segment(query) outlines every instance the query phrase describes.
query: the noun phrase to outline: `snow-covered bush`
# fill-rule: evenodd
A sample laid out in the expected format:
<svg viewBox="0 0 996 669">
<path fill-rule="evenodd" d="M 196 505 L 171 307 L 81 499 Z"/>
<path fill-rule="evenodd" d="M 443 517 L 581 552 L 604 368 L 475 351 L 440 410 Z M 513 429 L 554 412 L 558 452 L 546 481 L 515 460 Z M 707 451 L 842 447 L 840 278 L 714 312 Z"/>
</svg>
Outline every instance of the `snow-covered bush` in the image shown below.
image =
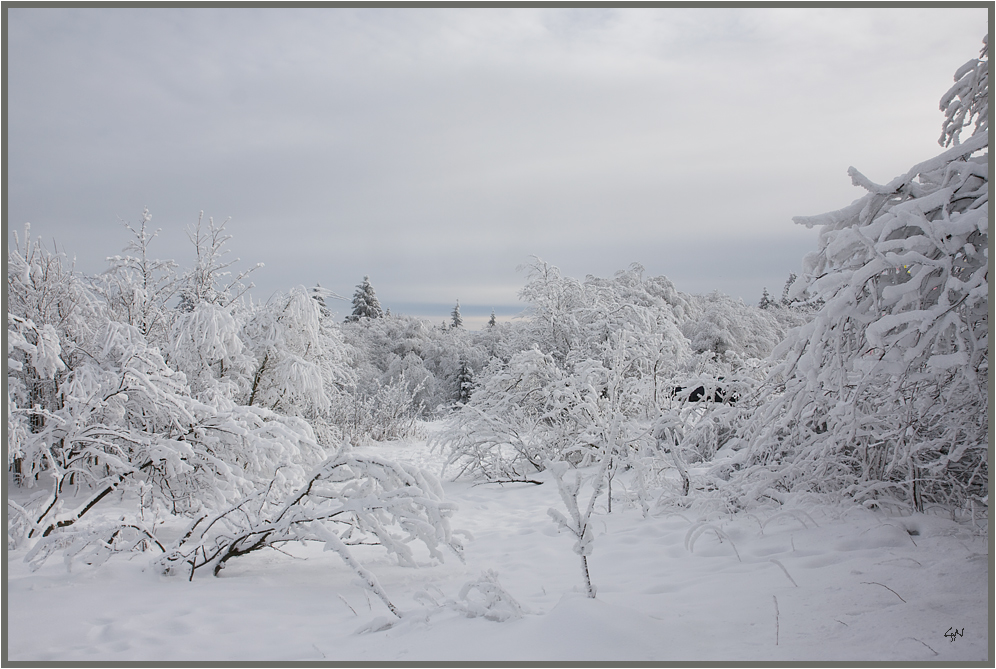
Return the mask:
<svg viewBox="0 0 996 669">
<path fill-rule="evenodd" d="M 242 396 L 244 404 L 269 408 L 282 414 L 305 417 L 325 445 L 338 444 L 341 432 L 335 428 L 332 412 L 333 401 L 342 401 L 343 390 L 354 381 L 346 362 L 346 351 L 338 329 L 328 316 L 323 316 L 319 302 L 311 298 L 303 287 L 297 287 L 286 294 L 276 294 L 264 305 L 256 305 L 239 334 L 252 357 L 251 385 Z"/>
<path fill-rule="evenodd" d="M 560 459 L 560 454 L 572 443 L 571 430 L 566 424 L 571 420 L 571 409 L 576 403 L 576 395 L 552 356 L 534 348 L 515 355 L 507 367 L 496 360 L 483 374 L 479 386 L 468 402 L 450 420 L 446 429 L 436 436 L 436 444 L 448 452 L 447 468 L 454 467 L 457 477 L 464 475 L 493 481 L 512 480 L 525 480 L 531 473 L 542 470 L 545 459 Z"/>
<path fill-rule="evenodd" d="M 647 510 L 649 500 L 644 471 L 660 453 L 654 438 L 652 421 L 646 419 L 649 391 L 645 376 L 639 375 L 637 360 L 632 357 L 631 335 L 625 330 L 610 337 L 611 344 L 606 351 L 607 363 L 595 359 L 577 365 L 569 383 L 575 390 L 577 399 L 572 415 L 573 442 L 561 455 L 568 463 L 582 467 L 597 463 L 607 489 L 607 510 L 612 512 L 612 484 L 617 472 L 636 469 L 635 499 Z"/>
<path fill-rule="evenodd" d="M 462 548 L 451 532 L 448 519 L 456 507 L 444 501 L 439 481 L 422 470 L 372 457 L 358 456 L 344 449 L 315 468 L 293 491 L 279 490 L 272 486 L 261 487 L 228 508 L 198 517 L 177 542 L 167 547 L 158 562 L 167 573 L 181 572 L 191 578 L 201 568 L 216 574 L 233 558 L 291 541 L 324 541 L 325 550 L 333 550 L 357 573 L 363 584 L 378 596 L 395 615 L 402 616 L 373 575 L 357 559 L 348 546 L 376 544 L 383 547 L 403 565 L 415 567 L 418 563 L 409 544 L 414 540 L 420 542 L 434 559 L 443 561 L 442 547 L 452 550 L 459 556 Z"/>
<path fill-rule="evenodd" d="M 695 375 L 676 377 L 672 400 L 661 412 L 653 427 L 657 457 L 675 468 L 681 478 L 683 495 L 689 495 L 692 485 L 688 465 L 710 462 L 719 450 L 734 441 L 739 431 L 755 411 L 760 380 L 756 377 L 760 368 L 755 366 L 723 377 L 705 373 Z"/>
<path fill-rule="evenodd" d="M 454 610 L 469 618 L 481 617 L 497 622 L 520 619 L 525 611 L 517 600 L 500 584 L 496 570 L 489 569 L 482 572 L 480 577 L 463 585 L 456 599 L 445 597 L 438 588 L 430 587 L 441 596 L 442 602 L 425 590 L 416 593 L 415 598 L 420 601 L 433 607 L 436 611 L 449 609 Z"/>
<path fill-rule="evenodd" d="M 209 402 L 217 398 L 236 400 L 250 391 L 255 361 L 240 335 L 240 324 L 233 312 L 238 306 L 234 303 L 225 306 L 205 301 L 175 315 L 168 344 L 165 350 L 167 361 L 175 369 L 185 374 L 194 396 Z"/>
<path fill-rule="evenodd" d="M 628 270 L 618 272 L 611 280 L 589 276 L 584 281 L 562 276 L 559 269 L 538 259 L 529 267 L 528 281 L 519 296 L 529 304 L 527 330 L 532 344 L 549 353 L 565 372 L 572 373 L 574 364 L 595 359 L 610 367 L 615 343 L 613 336 L 622 331 L 627 331 L 631 374 L 645 379 L 652 395 L 659 399 L 658 381 L 686 363 L 691 356 L 690 345 L 679 329 L 679 324 L 689 304 L 666 277 L 644 278 L 642 266 L 635 264 Z"/>
<path fill-rule="evenodd" d="M 764 359 L 783 338 L 785 334 L 777 318 L 769 310 L 751 306 L 717 292 L 704 296 L 693 296 L 689 298 L 695 306 L 694 317 L 682 322 L 681 328 L 696 353 L 711 351 L 721 356 L 727 353 L 733 353 L 743 358 Z"/>
<path fill-rule="evenodd" d="M 189 231 L 198 255 L 195 268 L 173 281 L 172 263 L 148 260 L 147 212 L 130 248 L 138 257 L 112 258 L 112 269 L 99 279 L 82 280 L 27 235 L 8 255 L 8 467 L 19 479 L 43 489 L 29 500 L 8 503 L 8 547 L 29 546 L 26 558 L 35 568 L 59 551 L 70 567 L 75 559 L 97 565 L 115 553 L 143 550 L 161 551 L 163 566 L 188 565 L 190 573 L 209 564 L 216 570 L 233 556 L 291 539 L 319 539 L 336 551 L 390 604 L 372 576 L 354 560 L 346 544 L 380 542 L 407 564 L 415 564 L 407 542 L 417 538 L 438 558 L 440 545 L 455 547 L 446 518 L 453 509 L 441 499 L 439 483 L 421 471 L 344 453 L 329 422 L 345 386 L 353 383 L 340 333 L 318 302 L 300 288 L 260 306 L 241 301 L 241 276 L 225 285 L 224 225 Z M 170 546 L 156 536 L 167 516 L 191 518 L 191 530 Z M 392 411 L 414 400 L 402 373 L 393 396 L 383 396 L 377 410 Z M 336 454 L 331 458 L 316 438 L 314 426 L 327 429 L 323 440 Z M 181 298 L 176 310 L 164 305 L 178 284 Z M 132 501 L 104 514 L 102 500 Z"/>
<path fill-rule="evenodd" d="M 360 445 L 369 440 L 378 441 L 397 440 L 416 435 L 422 408 L 417 399 L 420 391 L 419 385 L 412 386 L 402 371 L 398 376 L 385 383 L 376 378 L 363 389 L 355 385 L 350 387 L 333 413 L 333 421 L 342 433 L 345 440 L 354 445 Z"/>
<path fill-rule="evenodd" d="M 478 580 L 466 583 L 461 589 L 459 596 L 459 601 L 451 603 L 453 607 L 471 618 L 480 616 L 493 621 L 500 622 L 521 618 L 523 614 L 522 606 L 499 584 L 497 571 L 487 569 Z"/>
<path fill-rule="evenodd" d="M 223 247 L 232 237 L 224 232 L 226 222 L 217 226 L 211 217 L 205 230 L 202 211 L 196 226 L 188 229 L 187 234 L 196 250 L 196 264 L 178 279 L 180 300 L 164 352 L 169 364 L 186 375 L 193 395 L 203 401 L 224 403 L 228 400 L 238 402 L 250 392 L 258 363 L 248 349 L 241 333 L 242 324 L 248 317 L 246 303 L 240 298 L 253 284 L 243 285 L 242 279 L 261 265 L 255 266 L 230 279 L 230 269 L 238 260 L 224 260 L 229 251 Z"/>
<path fill-rule="evenodd" d="M 70 371 L 60 385 L 58 409 L 27 408 L 14 411 L 27 416 L 41 415 L 45 421 L 36 429 L 21 435 L 20 454 L 28 471 L 47 474 L 50 495 L 34 507 L 33 521 L 43 536 L 77 523 L 97 502 L 116 490 L 143 490 L 150 504 L 169 513 L 188 514 L 229 504 L 272 480 L 280 468 L 295 467 L 300 475 L 322 456 L 306 423 L 251 407 L 206 405 L 190 396 L 183 373 L 170 370 L 156 348 L 148 346 L 137 327 L 108 321 L 99 337 L 103 344 L 99 357 Z M 86 491 L 82 502 L 75 494 Z"/>
<path fill-rule="evenodd" d="M 414 352 L 410 352 L 402 358 L 392 354 L 389 361 L 386 374 L 386 381 L 390 384 L 403 384 L 411 398 L 413 406 L 420 417 L 431 415 L 427 408 L 435 402 L 435 406 L 440 405 L 441 393 L 440 384 L 436 377 L 425 365 L 425 361 Z"/>
<path fill-rule="evenodd" d="M 473 395 L 437 440 L 447 448 L 457 472 L 491 480 L 520 480 L 549 460 L 565 460 L 582 466 L 608 455 L 614 468 L 646 467 L 648 458 L 672 459 L 655 446 L 651 426 L 665 412 L 670 412 L 672 437 L 687 431 L 683 423 L 697 417 L 693 410 L 675 413 L 672 397 L 676 384 L 693 376 L 750 380 L 758 375 L 759 360 L 776 342 L 781 329 L 778 320 L 762 311 L 717 294 L 704 298 L 681 295 L 665 277 L 646 279 L 638 264 L 608 280 L 588 276 L 583 282 L 560 275 L 559 270 L 537 259 L 530 268 L 528 283 L 520 295 L 530 302 L 530 319 L 524 328 L 534 348 L 514 355 L 507 365 L 495 360 L 480 376 Z M 698 429 L 720 422 L 708 447 L 702 437 L 699 451 L 714 451 L 724 442 L 742 411 L 717 412 Z M 702 339 L 697 356 L 687 335 Z M 704 337 L 711 331 L 722 331 L 720 339 Z"/>
<path fill-rule="evenodd" d="M 456 476 L 466 475 L 491 481 L 523 481 L 531 473 L 543 469 L 547 461 L 566 461 L 579 467 L 606 459 L 612 467 L 629 467 L 631 457 L 652 445 L 650 423 L 643 419 L 647 387 L 633 371 L 628 335 L 625 331 L 610 338 L 612 345 L 606 348 L 607 364 L 599 360 L 578 361 L 570 375 L 561 370 L 552 356 L 534 348 L 516 355 L 506 367 L 497 361 L 484 372 L 482 380 L 467 404 L 462 406 L 435 440 L 449 455 L 447 466 L 456 469 Z"/>
<path fill-rule="evenodd" d="M 796 223 L 821 227 L 818 251 L 805 259 L 805 274 L 793 288 L 793 295 L 804 290 L 825 302 L 811 322 L 793 331 L 774 353 L 783 358 L 766 401 L 743 433 L 740 482 L 752 496 L 773 488 L 837 491 L 869 503 L 880 497 L 902 498 L 919 511 L 929 504 L 988 503 L 989 396 L 988 281 L 988 133 L 984 110 L 988 110 L 988 55 L 985 47 L 981 57 L 958 70 L 956 86 L 941 100 L 947 115 L 941 141 L 950 148 L 884 185 L 877 185 L 851 167 L 852 182 L 869 192 L 846 208 L 819 216 L 796 218 Z M 973 135 L 962 144 L 958 135 L 974 114 L 978 119 Z"/>
</svg>

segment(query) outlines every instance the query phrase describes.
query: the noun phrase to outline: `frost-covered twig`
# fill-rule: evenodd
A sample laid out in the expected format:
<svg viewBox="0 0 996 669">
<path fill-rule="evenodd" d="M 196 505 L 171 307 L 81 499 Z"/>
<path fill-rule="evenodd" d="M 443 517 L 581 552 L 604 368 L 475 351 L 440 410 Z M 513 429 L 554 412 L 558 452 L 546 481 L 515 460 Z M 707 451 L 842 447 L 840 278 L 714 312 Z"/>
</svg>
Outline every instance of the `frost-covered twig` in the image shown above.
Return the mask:
<svg viewBox="0 0 996 669">
<path fill-rule="evenodd" d="M 803 525 L 804 528 L 808 529 L 808 526 L 803 518 L 803 517 L 807 519 L 815 526 L 819 527 L 817 523 L 804 511 L 791 510 L 787 510 L 776 514 L 766 519 L 761 525 L 761 530 L 762 534 L 765 527 L 772 521 L 786 517 L 793 518 Z"/>
<path fill-rule="evenodd" d="M 860 582 L 863 584 L 871 584 L 878 585 L 888 590 L 894 594 L 902 601 L 906 604 L 906 600 L 893 589 L 883 584 L 876 582 Z"/>
<path fill-rule="evenodd" d="M 779 615 L 779 610 L 777 601 L 777 597 L 773 595 L 773 600 L 775 609 L 776 619 L 776 646 L 779 645 L 780 626 Z"/>
<path fill-rule="evenodd" d="M 739 561 L 743 562 L 734 543 L 727 534 L 718 528 L 711 524 L 705 523 L 699 523 L 690 528 L 686 534 L 685 541 L 685 547 L 689 552 L 693 552 L 695 542 L 705 531 L 711 531 L 718 537 L 721 543 L 725 539 L 729 542 L 735 553 Z"/>
<path fill-rule="evenodd" d="M 795 587 L 799 587 L 795 581 L 784 566 L 779 560 L 770 557 L 769 561 L 777 565 L 781 569 L 788 579 L 792 582 Z"/>
</svg>

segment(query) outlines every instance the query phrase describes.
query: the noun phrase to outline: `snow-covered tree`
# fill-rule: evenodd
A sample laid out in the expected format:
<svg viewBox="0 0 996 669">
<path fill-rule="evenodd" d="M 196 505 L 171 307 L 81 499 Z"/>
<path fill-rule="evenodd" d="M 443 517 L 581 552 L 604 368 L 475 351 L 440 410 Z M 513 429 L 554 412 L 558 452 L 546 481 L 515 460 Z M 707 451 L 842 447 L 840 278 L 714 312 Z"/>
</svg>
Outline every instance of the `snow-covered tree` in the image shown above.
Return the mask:
<svg viewBox="0 0 996 669">
<path fill-rule="evenodd" d="M 284 478 L 321 458 L 310 429 L 302 420 L 284 418 L 267 411 L 204 404 L 191 397 L 182 373 L 169 369 L 156 347 L 149 346 L 137 327 L 108 320 L 95 338 L 101 344 L 98 356 L 76 366 L 58 386 L 59 407 L 19 409 L 18 413 L 44 416 L 43 426 L 24 437 L 18 448 L 33 469 L 46 471 L 49 495 L 25 511 L 31 522 L 31 536 L 54 537 L 32 554 L 40 559 L 76 540 L 101 541 L 112 535 L 120 523 L 91 523 L 86 514 L 105 497 L 118 490 L 134 492 L 157 513 L 189 514 L 226 505 L 272 480 L 282 468 Z M 130 527 L 142 525 L 134 515 L 121 521 Z M 145 527 L 143 534 L 154 538 L 154 529 Z"/>
<path fill-rule="evenodd" d="M 731 434 L 735 411 L 717 412 L 702 425 L 716 425 L 708 436 L 703 429 L 677 428 L 675 421 L 691 420 L 699 415 L 692 408 L 674 415 L 672 395 L 676 385 L 694 377 L 696 385 L 715 385 L 724 375 L 731 379 L 730 398 L 736 394 L 742 369 L 746 383 L 761 374 L 759 360 L 776 344 L 784 330 L 778 317 L 718 294 L 701 297 L 681 295 L 665 277 L 646 279 L 638 264 L 608 280 L 589 276 L 583 282 L 562 276 L 557 269 L 538 260 L 531 266 L 529 280 L 521 295 L 531 303 L 531 318 L 523 327 L 521 342 L 534 347 L 513 355 L 508 362 L 495 358 L 480 375 L 476 392 L 437 439 L 449 452 L 451 465 L 461 474 L 493 480 L 521 480 L 547 461 L 565 460 L 580 467 L 607 458 L 610 473 L 626 467 L 643 467 L 648 460 L 669 458 L 657 447 L 652 426 L 667 411 L 672 433 L 691 436 L 697 453 L 714 452 Z"/>
<path fill-rule="evenodd" d="M 250 388 L 240 401 L 249 406 L 262 406 L 286 415 L 299 416 L 307 419 L 323 443 L 328 445 L 339 442 L 340 435 L 334 427 L 331 412 L 333 402 L 342 400 L 341 394 L 355 380 L 346 363 L 347 352 L 338 329 L 315 299 L 311 299 L 303 287 L 298 287 L 285 294 L 275 294 L 264 306 L 259 304 L 239 333 L 253 359 Z"/>
<path fill-rule="evenodd" d="M 56 375 L 67 368 L 60 356 L 61 350 L 58 333 L 51 324 L 35 325 L 31 320 L 8 313 L 7 347 L 8 351 L 7 366 L 8 370 L 6 399 L 7 413 L 7 465 L 15 483 L 20 484 L 31 481 L 26 479 L 30 475 L 35 479 L 44 467 L 43 456 L 36 451 L 34 433 L 42 431 L 46 417 L 58 404 Z"/>
<path fill-rule="evenodd" d="M 790 273 L 790 274 L 783 287 L 781 299 L 781 304 L 788 307 L 791 303 L 789 295 L 798 277 L 796 273 Z"/>
<path fill-rule="evenodd" d="M 140 225 L 135 228 L 125 223 L 125 227 L 133 235 L 124 250 L 126 255 L 109 257 L 110 268 L 93 280 L 94 290 L 100 295 L 115 319 L 136 326 L 149 342 L 165 348 L 172 320 L 172 310 L 166 304 L 174 298 L 180 287 L 177 264 L 171 260 L 160 260 L 150 256 L 150 245 L 161 230 L 149 231 L 149 224 L 153 217 L 147 209 L 143 211 Z"/>
<path fill-rule="evenodd" d="M 146 334 L 154 333 L 155 309 L 136 309 L 133 318 L 123 320 L 116 301 L 123 293 L 97 291 L 63 264 L 62 255 L 49 253 L 26 234 L 23 247 L 19 240 L 8 256 L 8 464 L 17 479 L 49 491 L 16 514 L 29 538 L 54 537 L 34 554 L 42 557 L 55 547 L 69 545 L 68 533 L 83 541 L 102 541 L 116 530 L 94 526 L 87 513 L 115 490 L 132 490 L 151 504 L 172 513 L 186 513 L 235 499 L 261 481 L 272 479 L 278 467 L 294 461 L 299 468 L 314 458 L 308 425 L 261 411 L 244 410 L 229 401 L 206 404 L 192 396 L 187 375 L 168 365 L 159 347 L 150 343 Z M 143 284 L 137 284 L 138 305 L 161 305 L 164 299 L 153 291 L 142 296 Z M 143 276 L 140 265 L 131 265 L 134 280 Z M 170 283 L 148 283 L 168 292 Z M 214 344 L 204 336 L 198 342 L 210 349 Z M 194 319 L 201 314 L 197 309 L 181 317 Z M 116 286 L 129 286 L 127 273 Z M 184 358 L 201 359 L 203 351 Z M 143 529 L 141 535 L 148 538 L 152 530 Z M 205 302 L 200 307 L 222 308 Z M 238 344 L 222 339 L 222 346 Z M 122 522 L 137 525 L 133 517 Z"/>
<path fill-rule="evenodd" d="M 187 236 L 195 247 L 196 255 L 195 265 L 182 276 L 180 291 L 180 311 L 190 311 L 202 303 L 215 304 L 224 307 L 231 305 L 253 287 L 251 283 L 247 285 L 242 282 L 250 273 L 263 266 L 262 262 L 241 272 L 232 280 L 230 268 L 240 260 L 236 258 L 229 260 L 225 258 L 231 250 L 224 247 L 232 237 L 225 229 L 228 220 L 217 225 L 210 216 L 205 227 L 203 210 L 199 215 L 196 225 L 187 229 Z"/>
<path fill-rule="evenodd" d="M 474 385 L 473 376 L 473 371 L 465 360 L 461 360 L 459 370 L 457 374 L 458 394 L 457 399 L 457 403 L 462 405 L 468 402 L 472 394 Z"/>
<path fill-rule="evenodd" d="M 363 282 L 358 285 L 352 300 L 353 310 L 351 314 L 347 317 L 346 321 L 356 321 L 362 318 L 380 318 L 384 315 L 374 289 L 369 280 L 369 276 L 364 276 Z"/>
<path fill-rule="evenodd" d="M 938 142 L 943 146 L 958 146 L 963 129 L 975 122 L 974 134 L 988 131 L 989 112 L 988 107 L 988 80 L 989 76 L 988 35 L 983 38 L 983 47 L 979 58 L 970 60 L 957 70 L 954 76 L 955 83 L 940 100 L 940 109 L 945 115 L 941 136 Z"/>
<path fill-rule="evenodd" d="M 342 324 L 342 330 L 346 343 L 353 348 L 352 364 L 356 377 L 357 396 L 369 397 L 395 382 L 400 371 L 404 369 L 409 390 L 415 394 L 419 417 L 428 418 L 441 407 L 448 407 L 459 400 L 461 385 L 461 368 L 464 364 L 471 375 L 476 375 L 500 347 L 506 330 L 475 332 L 459 328 L 451 328 L 444 331 L 430 326 L 425 322 L 409 316 L 395 316 L 389 319 L 363 319 Z"/>
<path fill-rule="evenodd" d="M 461 315 L 460 310 L 459 300 L 458 299 L 454 308 L 451 313 L 451 328 L 461 328 L 463 324 L 463 320 Z"/>
<path fill-rule="evenodd" d="M 758 307 L 761 309 L 768 309 L 774 303 L 770 296 L 766 287 L 763 290 L 761 299 L 759 300 Z"/>
<path fill-rule="evenodd" d="M 851 167 L 849 176 L 868 193 L 843 209 L 818 216 L 796 218 L 796 223 L 821 227 L 818 251 L 805 258 L 804 276 L 792 286 L 789 300 L 805 291 L 825 302 L 811 322 L 793 331 L 774 353 L 783 358 L 766 402 L 744 433 L 740 478 L 752 495 L 779 488 L 839 491 L 864 501 L 895 497 L 920 510 L 930 503 L 988 504 L 988 352 L 988 129 L 981 111 L 988 109 L 988 49 L 957 71 L 955 87 L 941 99 L 946 118 L 941 141 L 948 149 L 881 186 Z M 962 143 L 958 135 L 973 114 L 978 119 L 971 137 Z"/>
<path fill-rule="evenodd" d="M 174 316 L 168 342 L 164 349 L 169 365 L 185 374 L 195 397 L 207 402 L 235 400 L 250 389 L 255 364 L 240 335 L 242 321 L 245 315 L 245 304 L 241 297 L 254 285 L 243 283 L 243 279 L 263 264 L 257 264 L 231 278 L 232 268 L 240 259 L 226 260 L 230 250 L 224 247 L 233 236 L 225 232 L 226 221 L 219 225 L 210 217 L 205 227 L 202 211 L 195 226 L 188 228 L 187 234 L 195 248 L 196 256 L 194 266 L 183 274 L 180 280 L 180 313 Z"/>
<path fill-rule="evenodd" d="M 545 351 L 549 352 L 559 363 L 564 364 L 569 353 L 584 341 L 583 325 L 579 320 L 580 313 L 587 303 L 583 285 L 575 279 L 562 276 L 559 269 L 537 258 L 526 268 L 528 272 L 527 282 L 518 296 L 529 304 L 529 324 L 532 341 Z"/>
<path fill-rule="evenodd" d="M 310 296 L 317 302 L 322 313 L 327 314 L 329 310 L 326 302 L 325 297 L 328 292 L 318 283 L 309 291 Z"/>
<path fill-rule="evenodd" d="M 61 408 L 60 386 L 68 374 L 96 353 L 93 339 L 102 317 L 101 307 L 66 261 L 64 254 L 50 251 L 30 235 L 30 225 L 25 225 L 23 241 L 15 232 L 15 246 L 8 251 L 6 300 L 8 331 L 7 349 L 8 361 L 7 387 L 8 425 L 8 467 L 17 482 L 30 484 L 45 466 L 35 455 L 25 451 L 26 445 L 21 437 L 40 432 L 47 422 L 50 413 Z"/>
<path fill-rule="evenodd" d="M 204 301 L 190 306 L 189 311 L 181 311 L 175 316 L 170 334 L 170 340 L 165 349 L 166 358 L 171 367 L 184 373 L 195 397 L 210 402 L 217 398 L 234 400 L 250 391 L 255 363 L 240 334 L 241 326 L 234 312 L 238 306 L 234 303 L 226 306 Z"/>
</svg>

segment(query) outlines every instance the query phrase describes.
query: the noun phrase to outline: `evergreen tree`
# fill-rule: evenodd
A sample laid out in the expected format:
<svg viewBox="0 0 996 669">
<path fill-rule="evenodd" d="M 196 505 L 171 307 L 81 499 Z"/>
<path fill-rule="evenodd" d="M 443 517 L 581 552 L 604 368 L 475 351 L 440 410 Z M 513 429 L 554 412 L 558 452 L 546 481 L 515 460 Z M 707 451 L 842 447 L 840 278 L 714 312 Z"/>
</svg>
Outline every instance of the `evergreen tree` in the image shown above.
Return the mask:
<svg viewBox="0 0 996 669">
<path fill-rule="evenodd" d="M 794 273 L 790 273 L 782 292 L 781 303 L 784 306 L 788 306 L 791 302 L 789 297 L 790 289 L 797 279 L 797 275 Z"/>
<path fill-rule="evenodd" d="M 369 280 L 369 276 L 365 276 L 363 282 L 358 285 L 352 301 L 353 309 L 352 314 L 345 319 L 353 323 L 361 318 L 379 318 L 383 316 L 382 310 L 374 290 Z"/>
<path fill-rule="evenodd" d="M 457 400 L 459 404 L 464 405 L 470 400 L 473 388 L 473 371 L 466 360 L 461 359 L 459 368 L 456 379 L 457 383 Z"/>
<path fill-rule="evenodd" d="M 326 315 L 329 311 L 324 298 L 325 289 L 322 288 L 319 281 L 315 287 L 311 289 L 311 297 L 318 302 L 321 313 Z"/>
<path fill-rule="evenodd" d="M 458 300 L 451 314 L 451 320 L 453 328 L 458 328 L 462 327 L 462 318 L 460 313 L 460 309 L 459 300 Z"/>
<path fill-rule="evenodd" d="M 177 306 L 177 310 L 184 313 L 192 312 L 197 303 L 194 298 L 190 293 L 185 290 L 181 290 L 179 297 L 179 302 Z"/>
<path fill-rule="evenodd" d="M 493 328 L 497 325 L 497 322 L 495 312 L 493 308 L 491 315 L 491 316 L 487 324 L 488 329 Z"/>
<path fill-rule="evenodd" d="M 768 309 L 773 303 L 767 290 L 766 287 L 763 289 L 763 293 L 758 305 L 759 309 Z"/>
</svg>

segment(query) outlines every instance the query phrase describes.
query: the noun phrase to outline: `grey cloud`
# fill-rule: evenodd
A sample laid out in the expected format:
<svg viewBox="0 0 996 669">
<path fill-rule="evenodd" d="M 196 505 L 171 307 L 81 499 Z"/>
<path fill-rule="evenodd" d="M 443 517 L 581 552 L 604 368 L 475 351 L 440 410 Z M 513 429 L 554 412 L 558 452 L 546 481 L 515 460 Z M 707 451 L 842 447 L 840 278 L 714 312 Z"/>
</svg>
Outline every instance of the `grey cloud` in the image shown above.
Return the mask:
<svg viewBox="0 0 996 669">
<path fill-rule="evenodd" d="M 220 220 L 232 215 L 233 254 L 267 266 L 253 275 L 261 295 L 314 281 L 348 294 L 365 273 L 380 279 L 376 286 L 406 302 L 513 302 L 522 278 L 514 267 L 536 253 L 575 276 L 608 275 L 636 260 L 698 293 L 717 288 L 756 302 L 763 281 L 781 284 L 816 237 L 799 237 L 790 216 L 837 209 L 860 195 L 845 175 L 850 164 L 883 183 L 936 151 L 937 103 L 957 66 L 977 53 L 985 28 L 986 10 L 551 10 L 11 9 L 8 16 L 8 218 L 10 231 L 30 220 L 38 233 L 77 254 L 81 270 L 94 272 L 127 241 L 119 218 L 135 221 L 146 205 L 163 231 L 158 251 L 183 263 L 190 253 L 183 231 L 202 210 Z M 780 249 L 770 277 L 733 256 L 763 239 L 762 249 Z"/>
</svg>

